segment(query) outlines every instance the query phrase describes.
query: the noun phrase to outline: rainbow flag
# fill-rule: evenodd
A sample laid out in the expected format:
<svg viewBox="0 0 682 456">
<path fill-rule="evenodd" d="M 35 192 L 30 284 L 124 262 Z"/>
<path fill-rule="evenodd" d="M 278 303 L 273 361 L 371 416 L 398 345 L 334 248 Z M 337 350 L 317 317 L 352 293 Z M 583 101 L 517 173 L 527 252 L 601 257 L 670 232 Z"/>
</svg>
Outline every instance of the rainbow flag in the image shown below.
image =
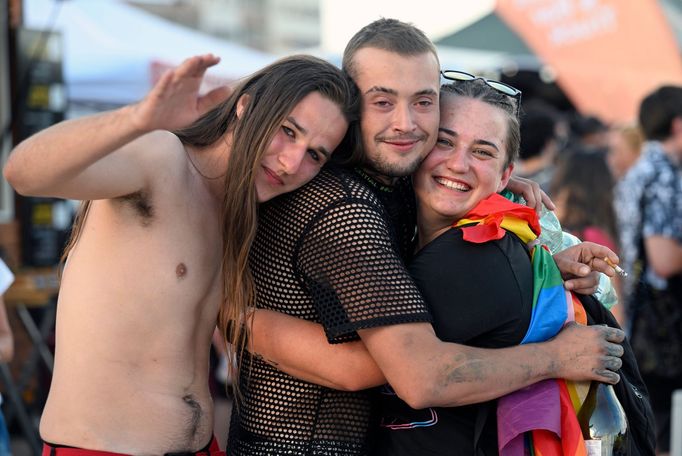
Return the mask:
<svg viewBox="0 0 682 456">
<path fill-rule="evenodd" d="M 533 303 L 530 324 L 522 343 L 540 342 L 555 336 L 567 322 L 575 320 L 576 307 L 581 307 L 578 301 L 564 289 L 562 276 L 548 249 L 538 243 L 537 239 L 541 231 L 537 215 L 533 209 L 514 203 L 499 195 L 495 194 L 483 200 L 462 219 L 452 226 L 462 227 L 464 239 L 470 242 L 481 243 L 502 238 L 507 230 L 514 233 L 524 242 L 532 246 L 531 259 L 534 278 Z M 550 379 L 529 386 L 499 399 L 497 411 L 499 455 L 504 456 L 523 456 L 528 453 L 537 456 L 551 456 L 558 455 L 583 456 L 587 454 L 576 414 L 581 404 L 574 385 L 561 379 Z"/>
</svg>

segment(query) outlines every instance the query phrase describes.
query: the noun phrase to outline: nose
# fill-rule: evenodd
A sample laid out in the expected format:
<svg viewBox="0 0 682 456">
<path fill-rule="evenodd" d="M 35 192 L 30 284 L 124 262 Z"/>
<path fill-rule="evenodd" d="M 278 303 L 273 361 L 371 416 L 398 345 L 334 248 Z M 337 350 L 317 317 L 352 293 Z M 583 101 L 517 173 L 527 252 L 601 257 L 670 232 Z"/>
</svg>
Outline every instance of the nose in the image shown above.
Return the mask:
<svg viewBox="0 0 682 456">
<path fill-rule="evenodd" d="M 305 145 L 297 144 L 293 144 L 281 151 L 278 155 L 278 161 L 282 167 L 283 170 L 286 174 L 291 175 L 296 174 L 304 158 L 307 149 L 306 149 Z"/>
<path fill-rule="evenodd" d="M 446 166 L 447 164 L 448 169 L 458 172 L 466 172 L 470 165 L 470 159 L 469 155 L 466 150 L 462 147 L 457 147 L 452 150 L 452 152 L 447 159 Z"/>
<path fill-rule="evenodd" d="M 394 110 L 394 116 L 393 120 L 394 124 L 394 129 L 403 132 L 410 132 L 416 129 L 412 110 L 410 105 L 406 103 L 399 103 Z"/>
</svg>

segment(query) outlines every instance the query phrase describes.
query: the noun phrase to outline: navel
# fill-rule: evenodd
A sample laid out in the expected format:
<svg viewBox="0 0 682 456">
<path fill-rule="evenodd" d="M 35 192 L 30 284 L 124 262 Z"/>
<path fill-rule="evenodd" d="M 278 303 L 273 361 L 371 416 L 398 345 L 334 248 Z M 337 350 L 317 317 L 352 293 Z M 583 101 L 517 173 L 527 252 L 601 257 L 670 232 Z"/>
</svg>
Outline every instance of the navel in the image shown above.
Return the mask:
<svg viewBox="0 0 682 456">
<path fill-rule="evenodd" d="M 187 268 L 185 264 L 183 263 L 179 263 L 176 268 L 176 276 L 179 278 L 183 278 L 187 273 Z"/>
</svg>

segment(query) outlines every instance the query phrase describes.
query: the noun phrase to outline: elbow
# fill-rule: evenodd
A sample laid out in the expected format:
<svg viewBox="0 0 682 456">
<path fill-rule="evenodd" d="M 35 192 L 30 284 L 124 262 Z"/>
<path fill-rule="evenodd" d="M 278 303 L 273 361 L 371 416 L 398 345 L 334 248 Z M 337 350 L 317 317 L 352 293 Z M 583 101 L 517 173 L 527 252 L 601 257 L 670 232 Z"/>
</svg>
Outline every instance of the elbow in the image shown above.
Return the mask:
<svg viewBox="0 0 682 456">
<path fill-rule="evenodd" d="M 437 405 L 431 396 L 418 388 L 414 389 L 414 388 L 407 391 L 402 391 L 400 392 L 396 391 L 396 394 L 409 406 L 414 409 L 422 409 Z"/>
<path fill-rule="evenodd" d="M 679 268 L 674 268 L 673 265 L 667 263 L 657 264 L 652 262 L 651 266 L 655 274 L 665 279 L 668 279 L 680 273 Z"/>
<path fill-rule="evenodd" d="M 334 383 L 333 388 L 337 390 L 348 392 L 357 392 L 371 387 L 371 385 L 367 385 L 363 382 L 358 379 L 337 379 Z"/>
<path fill-rule="evenodd" d="M 335 389 L 350 392 L 356 392 L 379 386 L 386 384 L 385 379 L 381 373 L 378 375 L 374 375 L 370 376 L 362 375 L 353 376 L 348 378 L 342 378 L 337 381 Z"/>
<path fill-rule="evenodd" d="M 13 188 L 19 194 L 27 196 L 33 196 L 30 184 L 31 180 L 28 178 L 27 173 L 22 172 L 21 167 L 17 165 L 15 159 L 14 161 L 10 155 L 10 158 L 3 169 L 3 175 L 6 180 Z"/>
<path fill-rule="evenodd" d="M 438 402 L 438 398 L 437 389 L 434 381 L 431 379 L 425 380 L 423 379 L 417 382 L 411 382 L 408 384 L 391 384 L 397 396 L 413 409 L 422 409 L 440 405 Z"/>
</svg>

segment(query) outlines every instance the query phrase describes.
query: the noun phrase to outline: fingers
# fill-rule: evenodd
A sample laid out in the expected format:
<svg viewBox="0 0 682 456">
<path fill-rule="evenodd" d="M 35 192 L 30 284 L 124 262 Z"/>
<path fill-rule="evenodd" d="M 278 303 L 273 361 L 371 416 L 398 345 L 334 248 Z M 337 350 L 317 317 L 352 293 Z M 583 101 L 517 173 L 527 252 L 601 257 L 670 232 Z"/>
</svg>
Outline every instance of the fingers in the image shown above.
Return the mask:
<svg viewBox="0 0 682 456">
<path fill-rule="evenodd" d="M 232 92 L 230 88 L 226 86 L 223 86 L 212 90 L 206 94 L 198 98 L 197 104 L 199 113 L 204 113 L 208 111 L 220 103 L 227 99 Z"/>
<path fill-rule="evenodd" d="M 552 211 L 556 209 L 555 205 L 551 199 L 548 194 L 541 190 L 541 200 L 545 207 L 550 210 Z"/>
<path fill-rule="evenodd" d="M 591 272 L 584 277 L 577 277 L 566 280 L 564 284 L 565 289 L 584 295 L 589 295 L 597 292 L 599 284 L 599 272 Z"/>
<path fill-rule="evenodd" d="M 600 327 L 603 333 L 603 337 L 609 342 L 613 343 L 618 344 L 622 343 L 625 339 L 625 333 L 622 329 L 609 327 L 604 325 Z M 620 353 L 623 354 L 624 350 Z"/>
<path fill-rule="evenodd" d="M 620 375 L 612 370 L 606 369 L 596 369 L 594 372 L 594 376 L 593 380 L 599 381 L 604 383 L 613 384 L 617 384 L 620 380 Z M 620 362 L 620 359 L 616 358 L 617 361 Z M 614 370 L 619 370 L 620 366 L 619 367 Z M 614 361 L 614 366 L 616 364 Z"/>
<path fill-rule="evenodd" d="M 611 384 L 617 384 L 621 377 L 616 373 L 622 366 L 622 357 L 624 353 L 624 347 L 619 343 L 623 342 L 625 335 L 624 331 L 617 328 L 613 328 L 603 325 L 594 328 L 600 332 L 600 335 L 605 341 L 603 350 L 606 355 L 599 359 L 599 364 L 593 372 L 596 376 L 595 380 Z"/>
<path fill-rule="evenodd" d="M 539 213 L 542 207 L 542 192 L 539 185 L 535 182 L 525 178 L 514 176 L 509 181 L 507 187 L 510 191 L 517 195 L 521 195 L 526 201 L 526 206 L 533 208 Z"/>
<path fill-rule="evenodd" d="M 211 54 L 202 55 L 191 57 L 182 62 L 176 69 L 176 75 L 179 77 L 201 77 L 208 68 L 217 64 L 220 60 L 220 58 Z"/>
<path fill-rule="evenodd" d="M 526 198 L 528 202 L 528 206 L 533 208 L 538 214 L 542 209 L 542 196 L 544 193 L 540 188 L 539 184 L 533 181 L 529 181 L 529 189 L 530 195 Z"/>
<path fill-rule="evenodd" d="M 575 277 L 584 277 L 588 275 L 592 269 L 580 259 L 580 244 L 568 248 L 554 254 L 553 257 L 557 266 L 561 270 L 562 277 L 566 278 Z"/>
<path fill-rule="evenodd" d="M 613 268 L 607 262 L 611 262 L 613 266 L 619 263 L 619 257 L 609 248 L 603 245 L 591 242 L 583 242 L 580 244 L 581 250 L 581 256 L 586 262 L 592 260 L 595 262 L 592 266 L 593 270 L 598 270 L 601 272 L 613 271 Z"/>
<path fill-rule="evenodd" d="M 619 382 L 619 375 L 615 372 L 623 366 L 620 358 L 624 353 L 624 348 L 619 344 L 624 340 L 625 334 L 622 330 L 605 326 L 583 326 L 572 322 L 567 324 L 556 338 L 560 350 L 555 359 L 559 360 L 558 364 L 559 376 L 572 380 L 595 380 L 613 384 Z"/>
</svg>

